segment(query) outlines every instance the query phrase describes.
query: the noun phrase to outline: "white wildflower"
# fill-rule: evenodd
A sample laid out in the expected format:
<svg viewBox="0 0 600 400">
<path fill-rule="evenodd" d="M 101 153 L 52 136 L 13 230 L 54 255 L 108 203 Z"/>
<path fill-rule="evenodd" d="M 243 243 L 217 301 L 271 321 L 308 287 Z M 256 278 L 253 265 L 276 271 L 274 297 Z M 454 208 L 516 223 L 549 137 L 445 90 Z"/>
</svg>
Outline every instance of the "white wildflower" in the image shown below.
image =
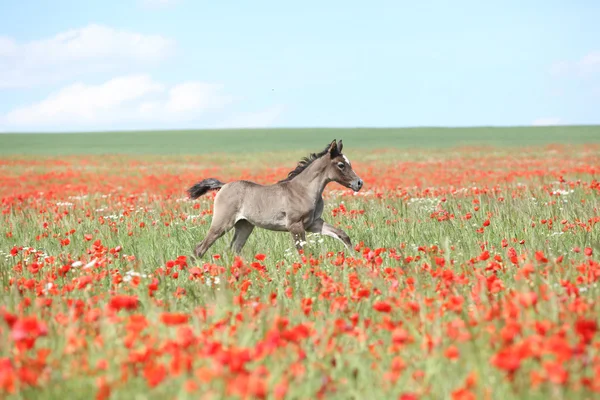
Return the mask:
<svg viewBox="0 0 600 400">
<path fill-rule="evenodd" d="M 554 195 L 557 194 L 564 196 L 568 195 L 575 192 L 573 191 L 575 190 L 563 190 L 559 189 L 551 193 Z"/>
<path fill-rule="evenodd" d="M 50 289 L 54 286 L 52 282 L 48 282 L 45 286 L 42 292 L 47 295 Z"/>
<path fill-rule="evenodd" d="M 149 276 L 145 274 L 142 274 L 138 272 L 131 270 L 130 270 L 126 272 L 126 275 L 132 277 L 137 277 L 146 278 Z"/>
</svg>

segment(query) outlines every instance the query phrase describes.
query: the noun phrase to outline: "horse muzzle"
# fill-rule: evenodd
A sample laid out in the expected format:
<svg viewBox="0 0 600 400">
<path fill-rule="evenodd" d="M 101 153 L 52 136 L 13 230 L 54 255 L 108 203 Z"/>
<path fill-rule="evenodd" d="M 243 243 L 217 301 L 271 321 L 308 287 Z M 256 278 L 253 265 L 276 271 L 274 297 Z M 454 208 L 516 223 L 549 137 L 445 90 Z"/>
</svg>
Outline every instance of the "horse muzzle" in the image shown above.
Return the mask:
<svg viewBox="0 0 600 400">
<path fill-rule="evenodd" d="M 350 184 L 350 188 L 356 192 L 360 191 L 361 187 L 362 188 L 364 183 L 362 179 L 358 178 L 360 179 L 358 179 L 354 181 Z"/>
</svg>

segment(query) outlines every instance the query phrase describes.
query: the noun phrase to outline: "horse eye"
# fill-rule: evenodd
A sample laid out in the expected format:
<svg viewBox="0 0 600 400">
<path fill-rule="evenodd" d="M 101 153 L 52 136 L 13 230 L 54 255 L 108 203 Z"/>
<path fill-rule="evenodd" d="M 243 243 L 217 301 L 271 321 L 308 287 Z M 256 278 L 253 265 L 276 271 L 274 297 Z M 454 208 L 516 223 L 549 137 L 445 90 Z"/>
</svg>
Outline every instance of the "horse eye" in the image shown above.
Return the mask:
<svg viewBox="0 0 600 400">
<path fill-rule="evenodd" d="M 337 164 L 340 169 L 343 169 L 345 166 L 345 164 L 341 162 L 340 162 Z"/>
</svg>

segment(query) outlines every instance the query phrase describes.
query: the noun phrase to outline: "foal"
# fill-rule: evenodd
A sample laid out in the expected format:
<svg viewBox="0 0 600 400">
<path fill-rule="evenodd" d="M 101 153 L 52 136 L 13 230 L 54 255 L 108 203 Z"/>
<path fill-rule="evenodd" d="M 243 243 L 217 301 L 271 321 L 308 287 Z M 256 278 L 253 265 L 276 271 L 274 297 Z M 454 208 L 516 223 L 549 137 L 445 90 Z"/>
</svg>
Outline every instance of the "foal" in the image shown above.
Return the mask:
<svg viewBox="0 0 600 400">
<path fill-rule="evenodd" d="M 325 222 L 321 217 L 324 206 L 322 194 L 326 185 L 331 182 L 336 182 L 357 192 L 363 187 L 363 181 L 355 173 L 347 157 L 342 154 L 343 142 L 334 140 L 322 151 L 302 159 L 294 170 L 289 173 L 288 177 L 272 185 L 263 185 L 243 180 L 224 183 L 213 178 L 205 179 L 188 189 L 189 197 L 196 199 L 211 190 L 220 189 L 215 197 L 212 223 L 204 240 L 196 246 L 195 253 L 196 257 L 201 258 L 217 239 L 234 227 L 235 231 L 230 247 L 239 254 L 255 226 L 275 231 L 290 231 L 298 253 L 302 249 L 305 239 L 305 232 L 320 233 L 340 240 L 349 250 L 353 251 L 351 240 L 344 231 Z"/>
</svg>

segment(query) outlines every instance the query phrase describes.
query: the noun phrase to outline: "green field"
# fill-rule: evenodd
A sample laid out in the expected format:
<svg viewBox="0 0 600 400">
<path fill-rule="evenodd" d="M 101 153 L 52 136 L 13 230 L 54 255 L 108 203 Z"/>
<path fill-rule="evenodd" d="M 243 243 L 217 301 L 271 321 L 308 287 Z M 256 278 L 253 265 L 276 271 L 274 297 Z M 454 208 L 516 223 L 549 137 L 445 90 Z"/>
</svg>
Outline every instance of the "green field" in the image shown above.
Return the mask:
<svg viewBox="0 0 600 400">
<path fill-rule="evenodd" d="M 600 126 L 553 126 L 549 127 L 520 127 L 500 128 L 492 127 L 470 128 L 402 128 L 270 129 L 172 131 L 143 131 L 76 133 L 56 133 L 0 134 L 0 154 L 71 155 L 96 154 L 204 154 L 208 153 L 278 151 L 290 149 L 315 151 L 332 139 L 343 139 L 345 143 L 365 149 L 382 148 L 443 148 L 461 146 L 531 146 L 549 143 L 567 143 L 571 144 L 600 143 Z"/>
<path fill-rule="evenodd" d="M 534 127 L 528 128 L 271 130 L 0 135 L 0 196 L 3 208 L 0 217 L 0 399 L 230 399 L 516 399 L 592 399 L 600 393 L 600 285 L 600 183 L 600 127 Z M 290 234 L 255 228 L 239 258 L 229 248 L 233 231 L 218 239 L 201 260 L 189 259 L 196 244 L 205 237 L 212 220 L 214 201 L 211 193 L 191 202 L 184 189 L 210 175 L 226 181 L 241 178 L 270 183 L 286 176 L 302 155 L 320 150 L 334 138 L 344 140 L 344 151 L 366 186 L 357 195 L 332 182 L 325 194 L 324 220 L 346 231 L 355 247 L 353 252 L 331 237 L 308 233 L 304 257 L 298 256 Z"/>
</svg>

